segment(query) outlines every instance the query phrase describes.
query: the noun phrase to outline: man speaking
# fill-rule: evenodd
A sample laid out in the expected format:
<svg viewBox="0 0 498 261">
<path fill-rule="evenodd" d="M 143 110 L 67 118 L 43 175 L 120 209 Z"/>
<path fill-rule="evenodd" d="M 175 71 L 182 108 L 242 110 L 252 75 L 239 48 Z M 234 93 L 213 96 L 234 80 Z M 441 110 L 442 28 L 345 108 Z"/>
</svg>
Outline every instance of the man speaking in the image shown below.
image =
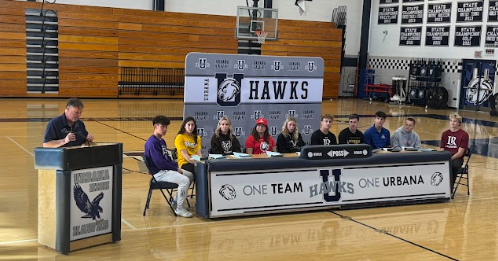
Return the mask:
<svg viewBox="0 0 498 261">
<path fill-rule="evenodd" d="M 88 133 L 83 122 L 79 119 L 83 111 L 84 105 L 78 98 L 70 98 L 67 103 L 64 113 L 60 116 L 51 119 L 47 125 L 44 137 L 43 147 L 49 148 L 53 148 L 69 146 L 78 146 L 83 144 L 87 141 L 91 143 L 94 139 L 94 135 Z"/>
</svg>

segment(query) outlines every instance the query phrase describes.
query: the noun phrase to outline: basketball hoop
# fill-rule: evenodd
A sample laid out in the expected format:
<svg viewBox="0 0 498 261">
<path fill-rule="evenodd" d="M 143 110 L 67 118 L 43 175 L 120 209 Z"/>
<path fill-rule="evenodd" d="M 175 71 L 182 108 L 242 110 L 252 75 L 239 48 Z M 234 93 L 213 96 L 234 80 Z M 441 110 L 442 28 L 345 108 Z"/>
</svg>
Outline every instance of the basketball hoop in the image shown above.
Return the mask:
<svg viewBox="0 0 498 261">
<path fill-rule="evenodd" d="M 263 44 L 265 43 L 265 40 L 268 34 L 268 32 L 262 31 L 258 31 L 260 30 L 256 31 L 255 32 L 256 36 L 257 34 L 258 39 L 258 43 Z"/>
</svg>

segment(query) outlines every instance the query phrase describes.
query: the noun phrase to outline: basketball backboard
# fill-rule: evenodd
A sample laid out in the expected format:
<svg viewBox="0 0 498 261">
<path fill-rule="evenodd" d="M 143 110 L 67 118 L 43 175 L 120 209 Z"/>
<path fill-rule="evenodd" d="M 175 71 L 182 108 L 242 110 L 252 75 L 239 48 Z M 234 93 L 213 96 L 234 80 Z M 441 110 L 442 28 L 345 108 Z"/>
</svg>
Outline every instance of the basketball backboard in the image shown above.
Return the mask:
<svg viewBox="0 0 498 261">
<path fill-rule="evenodd" d="M 254 40 L 258 40 L 258 33 L 262 31 L 267 33 L 266 40 L 277 40 L 278 24 L 278 9 L 262 8 L 255 7 L 237 6 L 237 12 L 236 37 L 239 39 Z"/>
</svg>

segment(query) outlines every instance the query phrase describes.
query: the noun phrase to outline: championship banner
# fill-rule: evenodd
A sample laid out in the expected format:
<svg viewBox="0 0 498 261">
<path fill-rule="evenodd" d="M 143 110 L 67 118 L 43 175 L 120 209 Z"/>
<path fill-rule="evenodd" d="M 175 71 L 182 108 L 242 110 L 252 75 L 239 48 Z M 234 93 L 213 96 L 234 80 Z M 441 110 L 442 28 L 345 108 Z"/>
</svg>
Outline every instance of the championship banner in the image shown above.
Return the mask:
<svg viewBox="0 0 498 261">
<path fill-rule="evenodd" d="M 70 241 L 81 239 L 112 232 L 112 192 L 113 166 L 78 170 L 71 172 L 71 179 L 70 234 Z"/>
<path fill-rule="evenodd" d="M 480 45 L 481 33 L 481 26 L 465 26 L 467 27 L 460 26 L 456 26 L 455 29 L 455 39 L 454 46 L 473 47 L 479 47 Z"/>
<path fill-rule="evenodd" d="M 496 0 L 490 0 L 488 14 L 488 22 L 497 22 L 498 20 L 498 1 Z"/>
<path fill-rule="evenodd" d="M 423 22 L 424 9 L 424 5 L 422 3 L 421 5 L 407 6 L 402 6 L 402 10 L 401 23 L 404 24 L 418 24 Z"/>
<path fill-rule="evenodd" d="M 403 200 L 409 197 L 414 198 L 432 198 L 444 195 L 450 197 L 449 162 L 433 162 L 429 163 L 395 165 L 389 166 L 381 165 L 332 167 L 307 169 L 284 169 L 250 172 L 237 171 L 237 173 L 223 172 L 211 172 L 211 185 L 210 196 L 212 204 L 211 217 L 240 214 L 251 212 L 289 209 L 301 207 L 319 207 Z"/>
<path fill-rule="evenodd" d="M 246 138 L 250 135 L 256 120 L 262 117 L 268 119 L 268 130 L 275 140 L 281 131 L 283 123 L 288 116 L 294 116 L 297 120 L 298 126 L 305 142 L 309 143 L 313 131 L 319 128 L 323 87 L 324 63 L 323 58 L 306 57 L 258 56 L 248 55 L 200 53 L 189 53 L 186 58 L 185 72 L 184 117 L 191 116 L 197 120 L 198 135 L 202 138 L 202 153 L 206 155 L 210 145 L 210 141 L 220 118 L 226 116 L 231 120 L 234 133 L 243 148 Z"/>
<path fill-rule="evenodd" d="M 378 18 L 378 24 L 397 24 L 398 20 L 398 16 L 399 8 L 398 6 L 393 6 L 391 7 L 379 7 Z"/>
<path fill-rule="evenodd" d="M 426 29 L 426 36 L 425 45 L 428 46 L 449 46 L 449 44 L 450 26 L 435 27 L 431 27 L 429 25 Z"/>
<path fill-rule="evenodd" d="M 477 1 L 475 2 L 458 2 L 457 5 L 457 22 L 481 22 L 483 19 L 483 1 Z"/>
<path fill-rule="evenodd" d="M 441 3 L 439 4 L 428 4 L 427 21 L 427 23 L 450 23 L 451 21 L 451 10 L 452 4 L 450 3 Z"/>
<path fill-rule="evenodd" d="M 485 39 L 485 47 L 490 48 L 498 48 L 498 26 L 496 26 L 488 25 L 487 28 Z"/>
<path fill-rule="evenodd" d="M 419 46 L 421 45 L 422 31 L 422 27 L 400 27 L 400 36 L 399 45 L 402 46 Z"/>
</svg>

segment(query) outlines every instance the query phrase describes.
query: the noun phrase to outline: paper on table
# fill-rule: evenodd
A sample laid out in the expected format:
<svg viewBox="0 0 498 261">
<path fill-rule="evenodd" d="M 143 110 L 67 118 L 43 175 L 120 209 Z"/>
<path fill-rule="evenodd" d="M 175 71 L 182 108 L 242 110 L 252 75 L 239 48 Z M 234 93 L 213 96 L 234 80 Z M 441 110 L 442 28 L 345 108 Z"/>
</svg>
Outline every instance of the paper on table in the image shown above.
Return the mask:
<svg viewBox="0 0 498 261">
<path fill-rule="evenodd" d="M 235 152 L 234 151 L 233 156 L 238 158 L 245 157 L 249 157 L 252 155 L 244 153 Z"/>
<path fill-rule="evenodd" d="M 201 161 L 200 157 L 197 155 L 192 155 L 191 158 L 197 161 Z"/>
<path fill-rule="evenodd" d="M 208 156 L 209 158 L 218 159 L 222 159 L 227 158 L 221 154 L 209 154 Z"/>
<path fill-rule="evenodd" d="M 280 157 L 284 156 L 282 154 L 277 152 L 267 151 L 266 154 L 270 157 Z"/>
</svg>

